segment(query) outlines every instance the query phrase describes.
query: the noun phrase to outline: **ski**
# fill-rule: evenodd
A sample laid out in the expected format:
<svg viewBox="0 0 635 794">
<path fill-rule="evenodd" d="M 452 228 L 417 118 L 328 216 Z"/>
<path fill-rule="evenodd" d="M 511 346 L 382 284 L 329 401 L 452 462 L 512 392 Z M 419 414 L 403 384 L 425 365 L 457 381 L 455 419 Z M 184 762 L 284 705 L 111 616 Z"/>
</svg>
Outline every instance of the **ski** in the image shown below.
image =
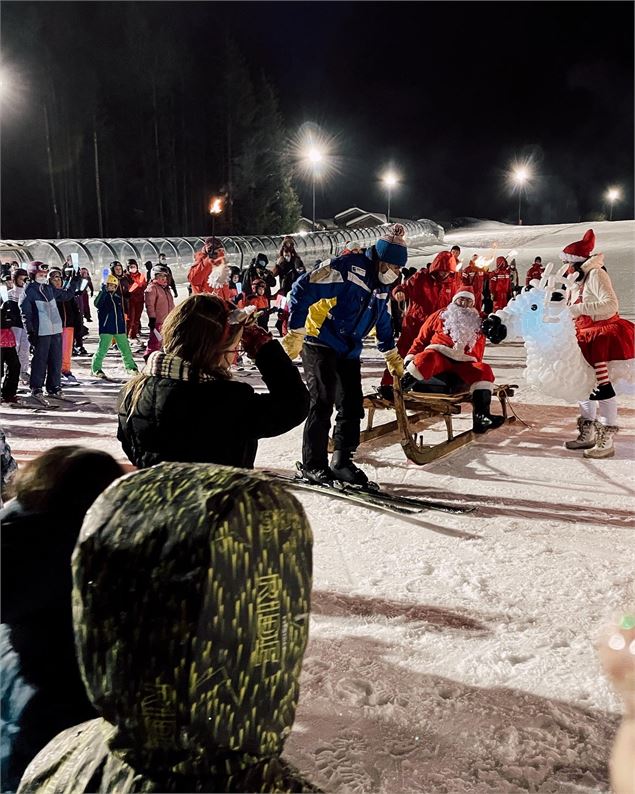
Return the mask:
<svg viewBox="0 0 635 794">
<path fill-rule="evenodd" d="M 266 470 L 263 470 L 264 474 L 274 479 L 287 483 L 289 487 L 323 494 L 357 503 L 367 507 L 372 507 L 401 516 L 416 516 L 420 510 L 390 504 L 379 498 L 375 498 L 371 492 L 357 490 L 353 488 L 324 485 L 320 485 L 292 475 L 287 476 Z"/>
<path fill-rule="evenodd" d="M 8 405 L 13 409 L 25 409 L 37 412 L 44 412 L 58 409 L 61 406 L 31 398 L 21 398 L 19 403 L 3 403 L 3 405 Z"/>
<path fill-rule="evenodd" d="M 378 507 L 402 515 L 412 515 L 429 510 L 457 514 L 469 513 L 475 510 L 474 506 L 458 505 L 411 497 L 405 497 L 388 493 L 379 489 L 363 488 L 336 481 L 331 485 L 313 483 L 300 475 L 285 475 L 270 471 L 264 471 L 267 475 L 289 483 L 292 487 L 324 493 L 336 497 L 348 499 L 359 503 Z"/>
<path fill-rule="evenodd" d="M 91 404 L 89 400 L 81 400 L 73 399 L 68 397 L 55 395 L 51 395 L 47 397 L 47 401 L 51 400 L 56 401 L 49 404 L 56 405 L 56 403 L 74 405 L 78 406 L 82 406 Z"/>
</svg>

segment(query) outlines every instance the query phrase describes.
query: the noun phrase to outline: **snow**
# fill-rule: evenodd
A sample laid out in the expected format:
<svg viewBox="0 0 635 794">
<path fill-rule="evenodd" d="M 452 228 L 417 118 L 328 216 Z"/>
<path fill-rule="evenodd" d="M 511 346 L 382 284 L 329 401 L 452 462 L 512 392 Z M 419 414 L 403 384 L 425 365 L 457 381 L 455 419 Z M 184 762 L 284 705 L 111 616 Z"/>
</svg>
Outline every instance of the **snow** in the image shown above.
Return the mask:
<svg viewBox="0 0 635 794">
<path fill-rule="evenodd" d="M 287 743 L 286 756 L 324 790 L 343 792 L 608 792 L 607 761 L 622 705 L 600 671 L 594 641 L 612 614 L 635 602 L 633 528 L 634 398 L 620 398 L 620 425 L 615 458 L 593 462 L 563 448 L 564 441 L 574 436 L 577 407 L 542 395 L 523 381 L 524 347 L 516 341 L 487 349 L 499 382 L 520 385 L 512 404 L 521 421 L 506 425 L 434 463 L 420 468 L 406 460 L 395 434 L 361 447 L 356 458 L 371 478 L 402 494 L 460 501 L 478 509 L 462 516 L 431 511 L 409 520 L 310 492 L 295 491 L 309 515 L 314 533 L 314 582 L 311 636 L 304 663 L 301 697 L 294 730 Z M 118 385 L 100 382 L 71 390 L 73 394 L 90 394 L 96 404 L 45 415 L 2 408 L 2 423 L 18 460 L 58 443 L 82 443 L 123 457 L 115 435 L 114 407 Z M 537 253 L 548 263 L 565 244 L 581 238 L 588 224 L 522 228 L 486 223 L 446 235 L 446 247 L 459 242 L 466 262 L 472 253 L 515 248 L 521 278 Z M 593 224 L 626 315 L 635 313 L 633 270 L 635 221 Z M 300 428 L 281 437 L 261 441 L 256 466 L 292 468 L 302 449 Z M 384 361 L 370 342 L 363 351 L 365 392 L 378 384 Z M 74 372 L 81 379 L 87 377 L 90 359 L 74 359 Z M 107 356 L 105 371 L 123 374 L 119 358 Z M 469 415 L 456 417 L 457 432 L 470 426 Z M 256 373 L 239 373 L 257 388 L 261 383 Z M 433 249 L 425 249 L 414 262 L 428 262 Z M 430 437 L 441 439 L 444 425 L 429 431 Z"/>
</svg>

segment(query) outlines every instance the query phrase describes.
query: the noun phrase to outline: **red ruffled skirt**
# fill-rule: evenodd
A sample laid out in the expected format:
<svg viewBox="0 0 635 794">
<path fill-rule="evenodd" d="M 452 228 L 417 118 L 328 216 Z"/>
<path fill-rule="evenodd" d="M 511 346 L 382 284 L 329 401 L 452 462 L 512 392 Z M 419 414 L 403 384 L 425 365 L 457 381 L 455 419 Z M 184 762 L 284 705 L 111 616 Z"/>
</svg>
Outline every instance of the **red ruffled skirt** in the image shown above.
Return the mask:
<svg viewBox="0 0 635 794">
<path fill-rule="evenodd" d="M 593 321 L 589 316 L 585 315 L 578 317 L 575 322 L 578 343 L 587 362 L 592 365 L 603 362 L 635 359 L 635 325 L 616 314 L 605 320 Z"/>
</svg>

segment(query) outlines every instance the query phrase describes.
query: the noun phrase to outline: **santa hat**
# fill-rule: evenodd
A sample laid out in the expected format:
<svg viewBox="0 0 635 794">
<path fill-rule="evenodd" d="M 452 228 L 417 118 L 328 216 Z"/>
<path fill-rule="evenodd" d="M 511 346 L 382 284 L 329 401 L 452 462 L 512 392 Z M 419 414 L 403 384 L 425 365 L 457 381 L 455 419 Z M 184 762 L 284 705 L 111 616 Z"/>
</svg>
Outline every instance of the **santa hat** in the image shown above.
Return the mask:
<svg viewBox="0 0 635 794">
<path fill-rule="evenodd" d="M 589 229 L 584 235 L 582 239 L 566 246 L 560 254 L 561 261 L 569 262 L 585 262 L 590 256 L 595 244 L 595 235 L 592 229 Z"/>
<path fill-rule="evenodd" d="M 452 298 L 452 303 L 454 303 L 460 298 L 467 298 L 471 299 L 474 304 L 475 302 L 475 296 L 474 292 L 470 287 L 462 286 L 460 291 L 456 292 Z"/>
<path fill-rule="evenodd" d="M 375 248 L 380 260 L 389 264 L 395 265 L 402 268 L 407 262 L 407 250 L 404 238 L 406 233 L 403 225 L 396 223 L 391 226 L 384 235 L 383 235 L 376 241 Z"/>
<path fill-rule="evenodd" d="M 456 272 L 457 266 L 457 262 L 455 256 L 449 251 L 442 251 L 437 254 L 434 259 L 429 268 L 429 272 Z"/>
</svg>

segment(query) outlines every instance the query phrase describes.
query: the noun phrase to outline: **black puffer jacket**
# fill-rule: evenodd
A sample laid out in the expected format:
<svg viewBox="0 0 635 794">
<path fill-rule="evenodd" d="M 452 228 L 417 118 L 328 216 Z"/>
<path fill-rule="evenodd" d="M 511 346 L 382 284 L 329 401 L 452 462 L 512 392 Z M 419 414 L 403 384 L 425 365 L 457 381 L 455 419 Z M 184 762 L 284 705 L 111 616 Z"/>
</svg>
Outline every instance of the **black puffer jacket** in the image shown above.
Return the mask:
<svg viewBox="0 0 635 794">
<path fill-rule="evenodd" d="M 281 435 L 303 422 L 308 413 L 309 396 L 298 371 L 277 341 L 273 340 L 261 348 L 254 360 L 270 393 L 258 393 L 247 383 L 222 379 L 198 382 L 151 376 L 147 380 L 134 409 L 130 413 L 130 396 L 125 397 L 120 406 L 118 438 L 130 461 L 141 469 L 166 461 L 213 463 L 251 469 L 257 454 L 257 439 Z M 243 421 L 237 423 L 231 420 L 232 415 L 242 417 Z"/>
</svg>

